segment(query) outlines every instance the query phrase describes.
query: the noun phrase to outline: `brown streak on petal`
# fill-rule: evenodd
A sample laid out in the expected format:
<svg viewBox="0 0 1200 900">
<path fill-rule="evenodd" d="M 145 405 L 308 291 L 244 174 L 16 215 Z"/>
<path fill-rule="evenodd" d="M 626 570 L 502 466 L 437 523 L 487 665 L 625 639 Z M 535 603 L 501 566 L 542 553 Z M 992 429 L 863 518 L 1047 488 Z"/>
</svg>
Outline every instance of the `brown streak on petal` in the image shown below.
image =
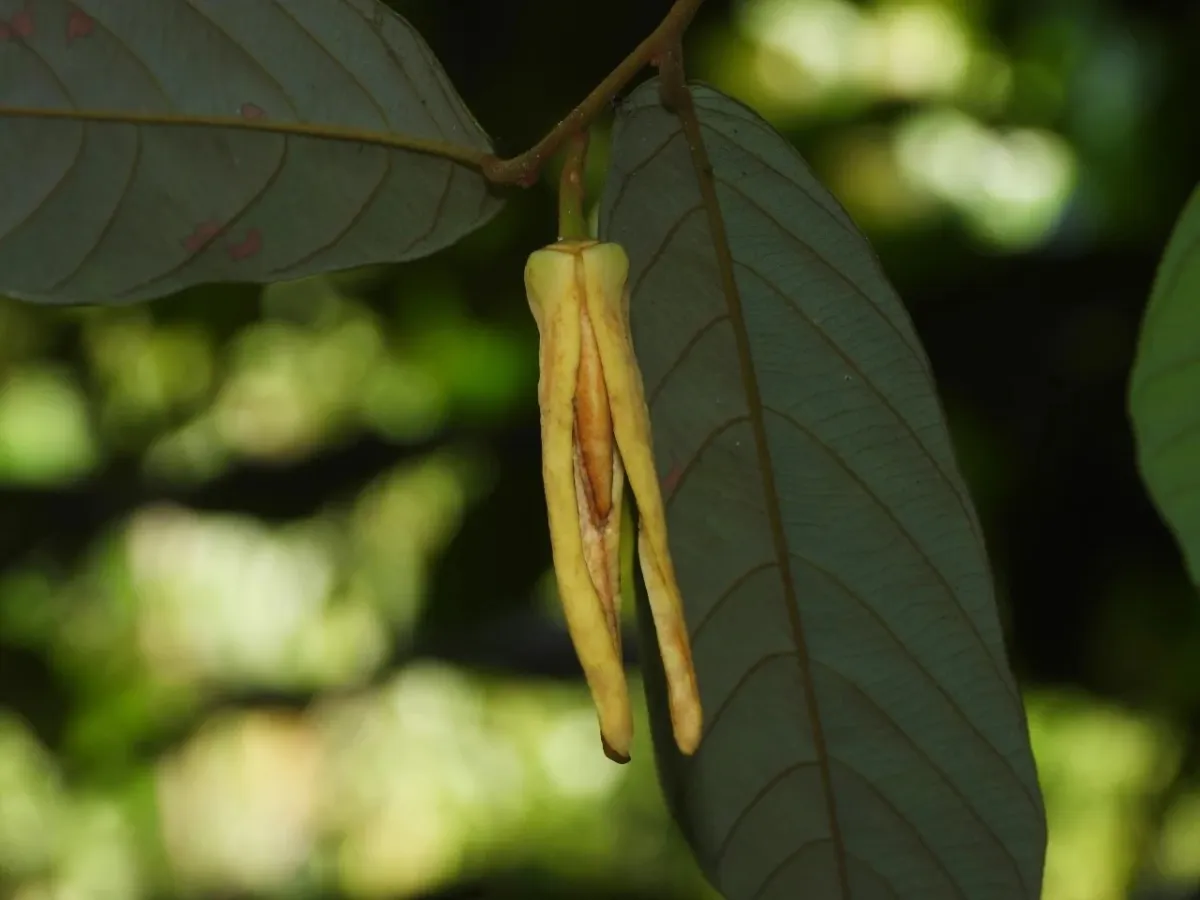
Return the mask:
<svg viewBox="0 0 1200 900">
<path fill-rule="evenodd" d="M 611 510 L 613 457 L 616 452 L 609 399 L 594 332 L 584 304 L 580 302 L 581 325 L 580 334 L 581 342 L 575 399 L 576 423 L 576 442 L 580 450 L 594 509 L 602 521 Z M 587 289 L 580 276 L 575 289 L 582 291 Z"/>
<path fill-rule="evenodd" d="M 644 530 L 639 526 L 638 555 L 656 632 L 667 683 L 670 714 L 677 745 L 682 753 L 690 756 L 695 752 L 701 739 L 703 715 L 688 633 L 681 609 L 664 576 L 662 561 L 655 558 L 653 549 Z"/>
<path fill-rule="evenodd" d="M 619 584 L 614 576 L 617 571 L 610 560 L 608 535 L 613 525 L 607 518 L 600 516 L 592 504 L 583 470 L 580 450 L 577 444 L 575 448 L 574 471 L 578 516 L 585 561 L 591 581 L 604 613 L 610 636 L 616 647 L 620 645 L 620 625 L 617 604 L 619 597 Z"/>
</svg>

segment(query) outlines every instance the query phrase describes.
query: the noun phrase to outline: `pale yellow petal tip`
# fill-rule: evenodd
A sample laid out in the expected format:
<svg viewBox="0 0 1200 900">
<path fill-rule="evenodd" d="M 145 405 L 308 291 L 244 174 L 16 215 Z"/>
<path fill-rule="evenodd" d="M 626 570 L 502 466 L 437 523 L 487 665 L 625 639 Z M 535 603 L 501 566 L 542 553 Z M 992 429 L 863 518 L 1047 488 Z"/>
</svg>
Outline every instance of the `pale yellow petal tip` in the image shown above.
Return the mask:
<svg viewBox="0 0 1200 900">
<path fill-rule="evenodd" d="M 695 753 L 702 739 L 703 733 L 703 712 L 693 663 L 689 652 L 686 657 L 686 671 L 669 686 L 669 704 L 673 731 L 676 743 L 681 753 L 689 757 Z"/>
<path fill-rule="evenodd" d="M 694 709 L 689 709 L 681 713 L 677 711 L 673 713 L 673 730 L 677 747 L 684 756 L 693 756 L 697 750 L 702 739 L 702 714 L 698 702 Z"/>
</svg>

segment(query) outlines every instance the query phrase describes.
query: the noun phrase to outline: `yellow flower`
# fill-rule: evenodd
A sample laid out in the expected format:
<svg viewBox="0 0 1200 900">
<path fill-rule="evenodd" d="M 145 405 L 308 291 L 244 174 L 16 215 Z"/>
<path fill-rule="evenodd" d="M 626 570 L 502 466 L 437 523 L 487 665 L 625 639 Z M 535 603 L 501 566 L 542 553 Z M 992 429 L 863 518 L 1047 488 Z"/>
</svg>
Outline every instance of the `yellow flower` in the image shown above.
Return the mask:
<svg viewBox="0 0 1200 900">
<path fill-rule="evenodd" d="M 621 569 L 620 565 L 621 505 L 627 476 L 638 510 L 637 550 L 667 678 L 670 711 L 676 743 L 684 754 L 693 754 L 701 738 L 701 708 L 682 604 L 668 545 L 664 507 L 655 470 L 648 412 L 629 328 L 628 258 L 620 245 L 589 240 L 564 240 L 531 254 L 525 270 L 526 293 L 540 332 L 539 383 L 544 479 L 555 572 L 568 626 L 597 709 L 606 754 L 620 762 L 628 761 L 633 727 L 628 688 L 622 663 L 620 628 Z"/>
</svg>

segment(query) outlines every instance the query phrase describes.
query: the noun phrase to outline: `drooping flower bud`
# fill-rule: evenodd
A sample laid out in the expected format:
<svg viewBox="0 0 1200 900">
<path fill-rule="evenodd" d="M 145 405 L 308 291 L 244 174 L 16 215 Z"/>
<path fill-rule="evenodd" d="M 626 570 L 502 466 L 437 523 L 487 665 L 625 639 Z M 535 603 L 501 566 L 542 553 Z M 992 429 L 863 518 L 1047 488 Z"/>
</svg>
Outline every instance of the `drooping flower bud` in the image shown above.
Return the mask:
<svg viewBox="0 0 1200 900">
<path fill-rule="evenodd" d="M 633 729 L 629 693 L 622 663 L 620 625 L 621 576 L 620 555 L 622 498 L 627 477 L 638 509 L 637 551 L 667 678 L 670 711 L 676 743 L 684 754 L 694 753 L 701 736 L 701 708 L 683 611 L 667 540 L 665 512 L 655 469 L 648 412 L 629 328 L 628 258 L 620 245 L 589 240 L 564 240 L 531 254 L 525 270 L 527 296 L 540 332 L 540 402 L 544 479 L 555 572 L 568 626 L 597 709 L 606 753 L 619 761 L 628 761 Z"/>
</svg>

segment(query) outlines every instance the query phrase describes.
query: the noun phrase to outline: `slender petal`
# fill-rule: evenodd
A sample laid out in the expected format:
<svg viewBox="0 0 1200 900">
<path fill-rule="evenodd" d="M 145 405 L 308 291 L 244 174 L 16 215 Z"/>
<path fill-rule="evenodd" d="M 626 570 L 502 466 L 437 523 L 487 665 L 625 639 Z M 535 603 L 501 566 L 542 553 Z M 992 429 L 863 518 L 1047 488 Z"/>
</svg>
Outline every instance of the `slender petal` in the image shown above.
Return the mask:
<svg viewBox="0 0 1200 900">
<path fill-rule="evenodd" d="M 639 559 L 655 624 L 668 685 L 669 703 L 676 742 L 683 754 L 693 754 L 701 738 L 702 712 L 681 598 L 672 563 L 667 534 L 665 511 L 654 462 L 652 435 L 642 380 L 633 347 L 629 323 L 628 258 L 618 244 L 606 243 L 589 247 L 584 256 L 586 286 L 584 295 L 600 354 L 617 445 L 637 504 Z"/>
</svg>

